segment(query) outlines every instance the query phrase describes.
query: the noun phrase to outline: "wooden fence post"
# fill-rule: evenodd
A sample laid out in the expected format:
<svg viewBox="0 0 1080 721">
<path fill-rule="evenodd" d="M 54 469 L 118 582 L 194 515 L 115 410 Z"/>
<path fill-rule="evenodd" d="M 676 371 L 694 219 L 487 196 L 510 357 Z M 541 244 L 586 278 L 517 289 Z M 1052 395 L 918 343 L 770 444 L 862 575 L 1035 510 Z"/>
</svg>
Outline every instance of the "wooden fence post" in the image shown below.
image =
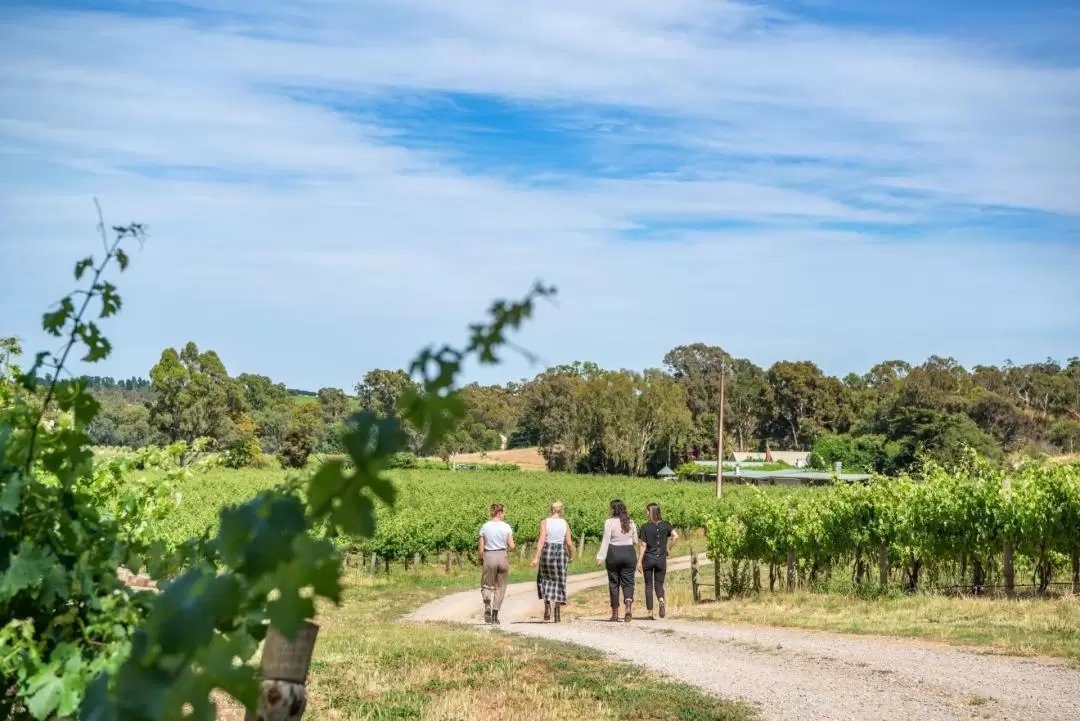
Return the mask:
<svg viewBox="0 0 1080 721">
<path fill-rule="evenodd" d="M 1071 560 L 1072 570 L 1073 595 L 1080 595 L 1080 549 L 1074 549 Z"/>
<path fill-rule="evenodd" d="M 369 574 L 374 577 L 378 569 L 378 555 L 373 552 L 370 558 L 370 569 Z"/>
<path fill-rule="evenodd" d="M 722 597 L 721 582 L 721 567 L 720 559 L 719 557 L 713 560 L 713 571 L 714 601 L 720 601 Z"/>
<path fill-rule="evenodd" d="M 789 549 L 787 553 L 787 592 L 793 592 L 795 588 L 795 550 Z"/>
<path fill-rule="evenodd" d="M 692 546 L 690 548 L 691 566 L 692 601 L 695 605 L 700 604 L 700 591 L 699 580 L 698 557 Z"/>
<path fill-rule="evenodd" d="M 881 543 L 879 546 L 879 586 L 881 591 L 884 592 L 888 590 L 889 573 L 888 550 L 887 544 Z"/>
<path fill-rule="evenodd" d="M 759 563 L 755 560 L 752 565 L 753 589 L 755 593 L 761 593 L 761 571 Z"/>
<path fill-rule="evenodd" d="M 261 659 L 261 689 L 257 713 L 246 712 L 244 721 L 300 721 L 306 709 L 306 680 L 319 628 L 314 623 L 304 622 L 294 642 L 288 642 L 274 627 L 268 631 Z"/>
<path fill-rule="evenodd" d="M 582 559 L 586 557 L 586 543 L 587 539 L 585 534 L 583 530 L 580 537 L 579 554 L 579 559 Z"/>
<path fill-rule="evenodd" d="M 1015 596 L 1015 580 L 1014 557 L 1014 551 L 1013 544 L 1007 541 L 1004 546 L 1003 553 L 1003 574 L 1005 583 L 1005 587 L 1007 596 L 1011 597 Z"/>
</svg>

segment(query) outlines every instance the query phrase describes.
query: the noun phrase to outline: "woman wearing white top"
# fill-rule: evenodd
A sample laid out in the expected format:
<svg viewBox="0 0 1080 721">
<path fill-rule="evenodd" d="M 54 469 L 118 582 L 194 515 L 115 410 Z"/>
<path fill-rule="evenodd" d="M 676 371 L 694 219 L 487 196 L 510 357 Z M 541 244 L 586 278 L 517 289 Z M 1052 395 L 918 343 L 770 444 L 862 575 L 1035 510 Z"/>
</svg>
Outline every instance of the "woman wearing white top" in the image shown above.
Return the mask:
<svg viewBox="0 0 1080 721">
<path fill-rule="evenodd" d="M 621 587 L 625 607 L 625 622 L 631 622 L 637 559 L 634 546 L 637 539 L 637 525 L 629 518 L 626 506 L 621 500 L 613 500 L 610 505 L 611 509 L 611 516 L 605 523 L 601 545 L 596 558 L 597 565 L 606 564 L 608 575 L 610 600 L 612 611 L 611 621 L 618 621 L 619 593 Z"/>
<path fill-rule="evenodd" d="M 567 602 L 566 593 L 566 576 L 567 566 L 574 549 L 572 533 L 563 517 L 564 507 L 561 502 L 557 501 L 550 506 L 550 517 L 541 521 L 537 549 L 532 562 L 534 568 L 539 566 L 537 581 L 538 597 L 545 601 L 544 621 L 551 620 L 553 603 L 555 623 L 561 621 L 561 606 Z"/>
</svg>

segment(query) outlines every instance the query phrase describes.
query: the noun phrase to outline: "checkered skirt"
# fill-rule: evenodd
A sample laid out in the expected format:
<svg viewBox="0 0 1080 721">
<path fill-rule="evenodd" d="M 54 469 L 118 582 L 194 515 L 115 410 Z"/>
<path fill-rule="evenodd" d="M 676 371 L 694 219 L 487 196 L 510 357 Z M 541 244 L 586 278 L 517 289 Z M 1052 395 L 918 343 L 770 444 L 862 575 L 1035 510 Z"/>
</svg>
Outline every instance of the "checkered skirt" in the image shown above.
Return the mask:
<svg viewBox="0 0 1080 721">
<path fill-rule="evenodd" d="M 537 582 L 538 597 L 543 600 L 558 603 L 566 603 L 566 581 L 568 557 L 564 544 L 545 543 L 541 551 Z"/>
</svg>

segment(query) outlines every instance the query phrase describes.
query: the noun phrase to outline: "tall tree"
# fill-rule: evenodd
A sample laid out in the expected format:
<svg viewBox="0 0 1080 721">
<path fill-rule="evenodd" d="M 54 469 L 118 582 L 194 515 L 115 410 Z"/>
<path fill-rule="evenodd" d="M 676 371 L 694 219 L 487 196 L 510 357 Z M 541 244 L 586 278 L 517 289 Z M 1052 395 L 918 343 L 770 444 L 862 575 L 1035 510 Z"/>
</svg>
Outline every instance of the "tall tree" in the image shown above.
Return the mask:
<svg viewBox="0 0 1080 721">
<path fill-rule="evenodd" d="M 419 386 L 404 370 L 393 370 L 375 369 L 366 373 L 361 382 L 357 383 L 355 389 L 364 410 L 386 417 L 397 417 L 399 410 L 399 404 L 407 390 L 419 391 Z"/>
<path fill-rule="evenodd" d="M 267 376 L 244 373 L 237 376 L 236 380 L 242 390 L 245 410 L 255 426 L 255 432 L 266 452 L 273 453 L 279 448 L 291 418 L 293 401 L 284 384 L 274 382 Z"/>
<path fill-rule="evenodd" d="M 319 390 L 317 395 L 324 422 L 329 425 L 342 422 L 349 415 L 350 405 L 349 399 L 341 389 L 326 387 Z"/>
<path fill-rule="evenodd" d="M 209 437 L 219 441 L 228 437 L 232 427 L 231 417 L 242 410 L 243 402 L 241 389 L 228 375 L 218 355 L 212 351 L 201 352 L 192 341 L 179 352 L 172 348 L 164 350 L 159 361 L 151 371 L 151 384 L 156 397 L 150 409 L 150 424 L 171 441 L 183 440 L 189 443 L 200 437 Z"/>
<path fill-rule="evenodd" d="M 844 385 L 835 378 L 826 376 L 814 363 L 807 361 L 794 362 L 782 361 L 773 365 L 767 373 L 770 404 L 773 411 L 773 426 L 785 443 L 796 449 L 810 449 L 817 437 L 827 432 L 839 433 L 846 430 L 847 418 L 845 414 Z"/>
</svg>

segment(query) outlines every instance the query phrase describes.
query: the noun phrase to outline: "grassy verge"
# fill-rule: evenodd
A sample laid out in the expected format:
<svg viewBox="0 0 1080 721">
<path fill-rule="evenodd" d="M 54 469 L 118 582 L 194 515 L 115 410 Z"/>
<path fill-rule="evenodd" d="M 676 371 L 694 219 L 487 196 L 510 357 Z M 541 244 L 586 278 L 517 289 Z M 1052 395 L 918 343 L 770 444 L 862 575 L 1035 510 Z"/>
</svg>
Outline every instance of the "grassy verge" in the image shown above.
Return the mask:
<svg viewBox="0 0 1080 721">
<path fill-rule="evenodd" d="M 476 573 L 445 574 L 426 570 L 372 578 L 350 570 L 345 601 L 340 608 L 322 608 L 318 622 L 321 628 L 309 683 L 309 705 L 304 721 L 378 719 L 576 719 L 627 719 L 748 721 L 756 716 L 748 706 L 716 699 L 685 685 L 668 682 L 631 666 L 609 662 L 587 648 L 535 639 L 523 639 L 495 631 L 457 627 L 452 625 L 399 623 L 395 620 L 405 612 L 443 594 L 476 586 Z M 516 567 L 512 580 L 528 580 L 536 572 Z"/>
<path fill-rule="evenodd" d="M 762 594 L 693 606 L 688 571 L 669 574 L 666 586 L 669 618 L 691 619 L 789 627 L 856 634 L 894 636 L 960 645 L 980 646 L 1007 654 L 1055 656 L 1080 663 L 1080 599 L 1072 598 L 1009 601 L 1001 599 L 954 598 L 926 595 L 892 595 L 870 598 L 806 592 Z M 578 617 L 604 615 L 609 612 L 606 587 L 593 589 L 574 597 L 569 607 L 569 615 Z M 637 613 L 645 614 L 643 581 L 639 575 L 635 597 L 639 599 Z M 702 568 L 701 581 L 712 584 L 711 569 Z"/>
</svg>

